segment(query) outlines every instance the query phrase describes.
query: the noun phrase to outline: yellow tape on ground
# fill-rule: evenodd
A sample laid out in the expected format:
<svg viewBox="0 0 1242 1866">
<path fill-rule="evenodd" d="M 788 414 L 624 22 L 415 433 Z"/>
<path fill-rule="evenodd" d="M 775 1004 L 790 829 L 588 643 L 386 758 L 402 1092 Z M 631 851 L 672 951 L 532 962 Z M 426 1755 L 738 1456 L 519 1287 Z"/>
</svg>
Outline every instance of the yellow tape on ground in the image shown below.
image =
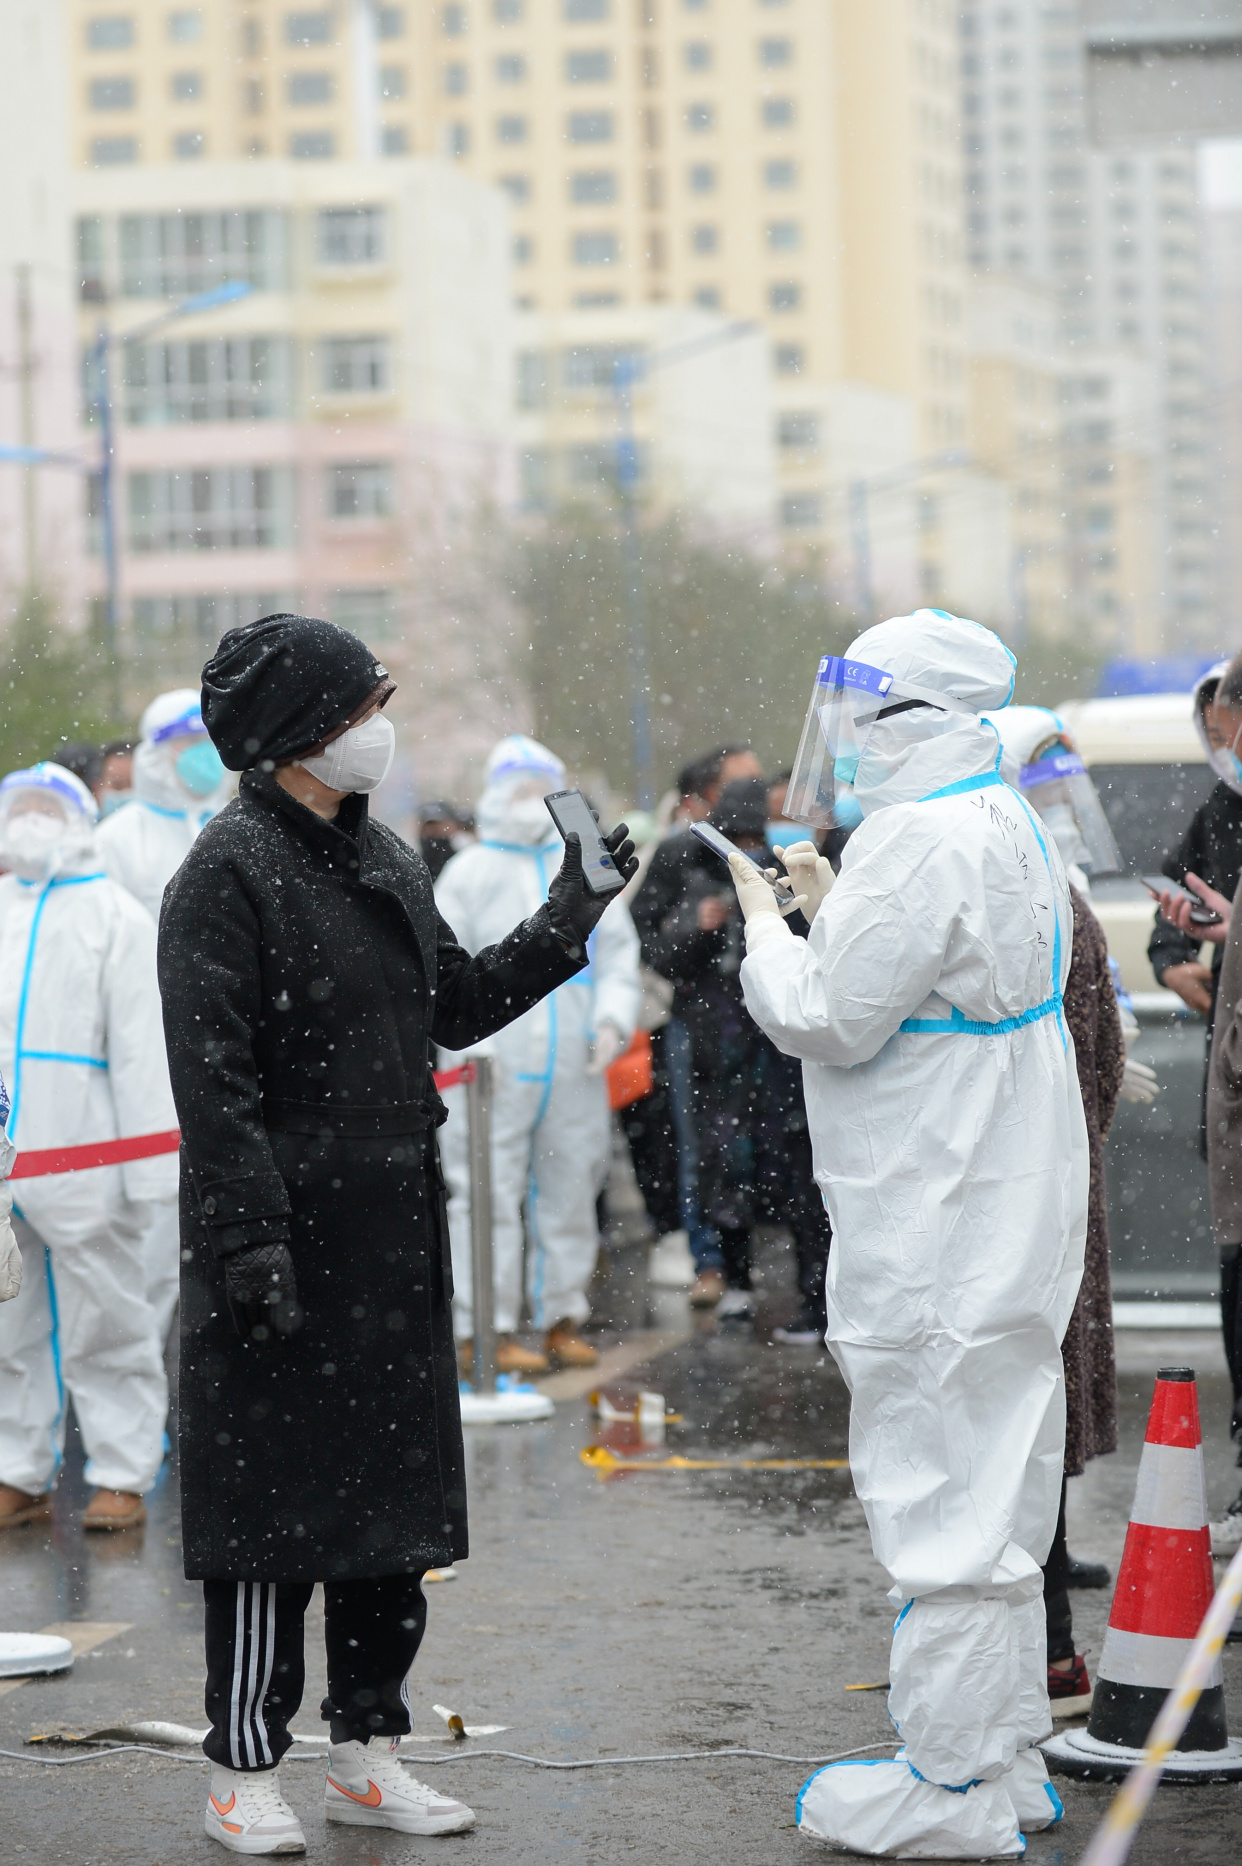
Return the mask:
<svg viewBox="0 0 1242 1866">
<path fill-rule="evenodd" d="M 604 1479 L 620 1472 L 723 1470 L 769 1470 L 848 1469 L 848 1459 L 813 1460 L 803 1459 L 750 1460 L 744 1459 L 691 1459 L 677 1454 L 661 1459 L 633 1459 L 619 1458 L 604 1446 L 590 1445 L 581 1452 L 581 1461 Z"/>
</svg>

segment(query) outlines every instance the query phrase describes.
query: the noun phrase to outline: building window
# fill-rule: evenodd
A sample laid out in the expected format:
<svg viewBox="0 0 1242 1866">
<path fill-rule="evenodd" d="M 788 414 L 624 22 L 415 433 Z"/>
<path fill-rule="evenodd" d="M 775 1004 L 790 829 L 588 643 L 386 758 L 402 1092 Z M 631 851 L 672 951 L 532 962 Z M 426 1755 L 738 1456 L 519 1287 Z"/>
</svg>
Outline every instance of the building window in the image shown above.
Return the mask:
<svg viewBox="0 0 1242 1866">
<path fill-rule="evenodd" d="M 289 467 L 243 467 L 133 472 L 128 477 L 129 543 L 135 553 L 277 548 L 291 544 L 293 535 L 293 469 Z"/>
<path fill-rule="evenodd" d="M 561 384 L 566 393 L 575 396 L 612 387 L 617 378 L 620 365 L 632 381 L 642 376 L 646 354 L 640 349 L 621 348 L 615 345 L 579 345 L 563 351 L 561 357 Z"/>
<path fill-rule="evenodd" d="M 570 200 L 576 204 L 612 204 L 617 198 L 617 184 L 615 172 L 608 170 L 591 170 L 572 173 L 570 177 Z"/>
<path fill-rule="evenodd" d="M 802 302 L 802 289 L 799 284 L 780 280 L 770 285 L 768 289 L 768 298 L 769 308 L 775 312 L 786 312 L 799 309 Z"/>
<path fill-rule="evenodd" d="M 781 525 L 788 529 L 812 529 L 820 527 L 824 521 L 824 503 L 822 495 L 814 492 L 799 492 L 784 495 L 781 500 Z"/>
<path fill-rule="evenodd" d="M 332 518 L 344 520 L 383 520 L 391 517 L 394 509 L 392 468 L 390 462 L 336 462 L 327 468 L 327 510 Z"/>
<path fill-rule="evenodd" d="M 366 587 L 338 589 L 329 594 L 327 605 L 330 619 L 339 626 L 364 638 L 368 643 L 392 640 L 400 635 L 395 593 L 389 588 Z"/>
<path fill-rule="evenodd" d="M 401 156 L 407 154 L 409 149 L 409 138 L 407 128 L 402 125 L 385 125 L 381 132 L 381 153 L 386 156 Z"/>
<path fill-rule="evenodd" d="M 91 148 L 91 166 L 99 167 L 131 163 L 138 161 L 138 141 L 132 137 L 105 137 L 92 139 Z"/>
<path fill-rule="evenodd" d="M 335 155 L 335 138 L 331 131 L 300 132 L 291 136 L 288 145 L 291 158 L 299 160 L 330 159 Z"/>
<path fill-rule="evenodd" d="M 403 37 L 405 30 L 405 16 L 403 7 L 387 5 L 378 7 L 376 14 L 377 37 L 381 40 L 391 40 Z"/>
<path fill-rule="evenodd" d="M 793 44 L 789 38 L 765 37 L 759 41 L 758 53 L 760 64 L 767 68 L 781 67 L 793 62 Z"/>
<path fill-rule="evenodd" d="M 696 225 L 691 231 L 690 241 L 693 252 L 703 254 L 715 253 L 719 245 L 718 229 L 713 225 Z"/>
<path fill-rule="evenodd" d="M 599 21 L 608 19 L 610 11 L 610 0 L 562 0 L 563 16 L 568 22 Z"/>
<path fill-rule="evenodd" d="M 773 360 L 776 373 L 784 375 L 800 374 L 804 366 L 804 353 L 803 346 L 796 344 L 779 344 L 774 347 Z"/>
<path fill-rule="evenodd" d="M 773 160 L 764 164 L 764 185 L 770 190 L 786 190 L 794 188 L 797 184 L 797 166 L 794 162 L 786 160 Z"/>
<path fill-rule="evenodd" d="M 296 599 L 290 592 L 262 591 L 254 592 L 226 592 L 208 596 L 171 595 L 133 598 L 132 610 L 135 632 L 145 641 L 197 647 L 202 652 L 212 649 L 226 630 L 247 625 L 267 615 L 285 613 L 296 607 Z"/>
<path fill-rule="evenodd" d="M 516 54 L 498 56 L 495 61 L 495 74 L 497 82 L 511 84 L 524 82 L 528 75 L 527 61 L 523 55 Z"/>
<path fill-rule="evenodd" d="M 567 123 L 567 139 L 574 143 L 587 143 L 611 141 L 613 137 L 613 114 L 608 111 L 574 112 L 569 115 Z"/>
<path fill-rule="evenodd" d="M 700 286 L 693 292 L 693 302 L 697 307 L 710 311 L 719 311 L 722 307 L 722 297 L 719 288 L 712 286 Z"/>
<path fill-rule="evenodd" d="M 193 101 L 201 98 L 203 90 L 202 73 L 194 71 L 187 71 L 173 74 L 170 83 L 171 95 L 175 101 Z"/>
<path fill-rule="evenodd" d="M 107 15 L 94 17 L 87 22 L 86 37 L 88 47 L 93 50 L 127 49 L 135 42 L 134 21 L 131 15 Z"/>
<path fill-rule="evenodd" d="M 292 413 L 292 339 L 265 336 L 235 338 L 185 339 L 125 347 L 123 354 L 123 418 L 128 425 L 141 426 L 282 418 Z"/>
<path fill-rule="evenodd" d="M 610 265 L 616 263 L 619 256 L 618 240 L 614 232 L 585 232 L 574 234 L 572 242 L 572 256 L 574 264 L 585 266 Z"/>
<path fill-rule="evenodd" d="M 203 132 L 179 132 L 173 139 L 172 148 L 174 159 L 181 161 L 201 159 L 205 152 L 206 139 Z"/>
<path fill-rule="evenodd" d="M 464 157 L 468 152 L 470 145 L 470 133 L 468 124 L 459 121 L 447 125 L 445 133 L 445 146 L 450 157 L 456 159 Z"/>
<path fill-rule="evenodd" d="M 203 36 L 203 20 L 201 12 L 197 9 L 178 9 L 169 14 L 167 23 L 169 40 L 175 43 L 197 43 Z"/>
<path fill-rule="evenodd" d="M 715 124 L 715 109 L 713 105 L 701 103 L 687 106 L 684 119 L 687 127 L 692 133 L 700 133 L 712 130 Z"/>
<path fill-rule="evenodd" d="M 89 86 L 89 103 L 92 110 L 98 111 L 132 109 L 136 101 L 136 85 L 131 77 L 109 77 L 92 80 Z"/>
<path fill-rule="evenodd" d="M 518 353 L 516 360 L 516 403 L 519 410 L 528 411 L 546 406 L 548 385 L 548 365 L 546 353 L 541 351 L 524 351 Z"/>
<path fill-rule="evenodd" d="M 496 138 L 500 143 L 513 144 L 525 142 L 527 138 L 528 122 L 524 116 L 514 115 L 505 115 L 496 119 Z"/>
<path fill-rule="evenodd" d="M 325 71 L 302 71 L 288 74 L 286 81 L 286 93 L 288 104 L 296 106 L 322 105 L 332 101 L 334 94 L 334 82 L 332 73 Z"/>
<path fill-rule="evenodd" d="M 565 58 L 565 80 L 570 83 L 608 82 L 613 76 L 612 56 L 609 50 L 593 50 L 569 51 Z"/>
<path fill-rule="evenodd" d="M 258 290 L 280 290 L 287 284 L 287 221 L 280 210 L 240 210 L 120 216 L 118 229 L 122 297 L 181 298 L 227 279 L 243 279 Z"/>
<path fill-rule="evenodd" d="M 525 265 L 531 263 L 534 253 L 534 242 L 530 236 L 523 234 L 515 237 L 512 243 L 512 261 L 514 265 Z"/>
<path fill-rule="evenodd" d="M 291 12 L 285 17 L 285 41 L 295 46 L 332 43 L 332 15 L 329 9 Z"/>
<path fill-rule="evenodd" d="M 714 192 L 717 184 L 717 172 L 714 166 L 709 164 L 695 164 L 689 168 L 687 177 L 689 190 L 696 193 L 707 193 Z"/>
<path fill-rule="evenodd" d="M 493 15 L 498 24 L 518 23 L 524 18 L 524 0 L 493 0 Z"/>
<path fill-rule="evenodd" d="M 793 99 L 783 98 L 770 98 L 763 101 L 761 108 L 761 117 L 764 126 L 770 128 L 783 128 L 792 125 L 795 119 L 795 105 Z"/>
<path fill-rule="evenodd" d="M 407 70 L 402 66 L 389 65 L 381 68 L 379 75 L 379 94 L 382 99 L 400 99 L 405 97 L 407 92 Z"/>
<path fill-rule="evenodd" d="M 390 388 L 390 351 L 388 338 L 382 334 L 346 337 L 331 337 L 324 341 L 322 350 L 323 364 L 322 385 L 325 392 L 332 394 L 381 394 Z"/>
<path fill-rule="evenodd" d="M 683 63 L 686 69 L 697 71 L 710 69 L 713 62 L 712 46 L 706 41 L 690 41 L 683 46 Z"/>
<path fill-rule="evenodd" d="M 318 264 L 325 267 L 352 267 L 372 265 L 382 262 L 386 256 L 386 210 L 378 205 L 321 208 L 316 215 L 316 256 Z"/>
<path fill-rule="evenodd" d="M 818 450 L 820 442 L 820 420 L 817 414 L 804 411 L 789 411 L 781 414 L 777 420 L 777 446 L 784 450 L 807 452 Z"/>
<path fill-rule="evenodd" d="M 456 96 L 466 95 L 469 87 L 469 76 L 468 67 L 463 62 L 452 62 L 443 67 L 442 80 L 442 87 L 445 95 Z"/>
<path fill-rule="evenodd" d="M 768 249 L 776 251 L 794 251 L 799 249 L 801 244 L 801 225 L 795 221 L 776 221 L 768 223 L 766 231 Z"/>
<path fill-rule="evenodd" d="M 498 178 L 498 184 L 509 196 L 514 204 L 524 204 L 531 199 L 531 183 L 528 175 L 510 174 Z"/>
</svg>

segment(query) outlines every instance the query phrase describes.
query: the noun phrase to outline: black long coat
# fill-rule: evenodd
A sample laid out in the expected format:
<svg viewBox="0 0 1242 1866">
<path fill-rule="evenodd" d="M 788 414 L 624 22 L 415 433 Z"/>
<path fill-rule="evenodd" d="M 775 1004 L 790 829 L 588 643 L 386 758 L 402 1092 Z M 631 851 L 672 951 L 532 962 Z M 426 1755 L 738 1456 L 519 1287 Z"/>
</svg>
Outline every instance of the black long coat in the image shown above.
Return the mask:
<svg viewBox="0 0 1242 1866">
<path fill-rule="evenodd" d="M 348 798 L 334 823 L 314 816 L 265 775 L 246 774 L 238 798 L 205 828 L 165 894 L 158 952 L 170 1070 L 182 1130 L 180 1456 L 186 1576 L 280 1580 L 371 1578 L 446 1563 L 467 1553 L 463 1454 L 449 1300 L 452 1282 L 433 1127 L 442 1111 L 429 1074 L 429 1042 L 460 1050 L 506 1024 L 580 969 L 553 934 L 545 907 L 497 945 L 470 957 L 437 912 L 424 860 L 390 830 L 369 821 L 365 797 Z M 306 1321 L 297 1336 L 261 1347 L 240 1341 L 224 1300 L 224 1257 L 250 1243 L 288 1238 Z"/>
</svg>

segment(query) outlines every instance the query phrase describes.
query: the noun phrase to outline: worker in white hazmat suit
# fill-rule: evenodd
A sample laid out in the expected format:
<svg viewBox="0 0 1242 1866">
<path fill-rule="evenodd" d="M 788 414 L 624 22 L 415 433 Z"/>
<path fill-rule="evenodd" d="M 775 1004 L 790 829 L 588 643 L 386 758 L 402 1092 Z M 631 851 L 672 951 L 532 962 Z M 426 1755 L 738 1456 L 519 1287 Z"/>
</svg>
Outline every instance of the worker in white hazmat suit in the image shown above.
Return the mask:
<svg viewBox="0 0 1242 1866">
<path fill-rule="evenodd" d="M 157 696 L 144 711 L 133 761 L 133 798 L 105 818 L 96 835 L 105 872 L 144 905 L 158 926 L 164 891 L 201 830 L 230 796 L 233 783 L 203 725 L 198 690 L 181 688 Z M 167 1339 L 178 1297 L 180 1246 L 176 1197 L 153 1204 L 145 1248 L 147 1260 L 147 1294 L 156 1312 L 162 1340 Z"/>
<path fill-rule="evenodd" d="M 794 938 L 753 865 L 733 863 L 748 930 L 742 978 L 748 1009 L 778 1047 L 801 1058 L 815 1165 L 836 1236 L 827 1276 L 828 1344 L 851 1389 L 850 1466 L 896 1609 L 889 1708 L 905 1747 L 892 1762 L 830 1765 L 804 1785 L 796 1816 L 804 1830 L 865 1855 L 972 1859 L 1021 1853 L 1022 1835 L 1061 1817 L 1036 1744 L 1050 1732 L 1041 1574 L 1058 1518 L 1066 1408 L 1060 1346 L 1081 1279 L 1088 1200 L 1088 1142 L 1072 1049 L 1061 1009 L 1073 927 L 1068 888 L 1057 847 L 1026 803 L 999 778 L 1000 745 L 978 714 L 1009 702 L 1014 660 L 992 632 L 938 610 L 924 610 L 869 628 L 842 659 L 822 661 L 785 811 L 792 819 L 856 827 L 830 891 L 804 846 L 809 940 Z"/>
<path fill-rule="evenodd" d="M 492 1179 L 497 1361 L 502 1371 L 540 1371 L 550 1358 L 566 1365 L 591 1365 L 598 1355 L 578 1332 L 591 1311 L 586 1292 L 598 1253 L 597 1199 L 608 1169 L 609 1113 L 603 1070 L 629 1045 L 639 1010 L 639 942 L 626 906 L 614 899 L 590 939 L 588 969 L 490 1039 L 483 1049 L 495 1059 L 495 1099 L 492 1114 Z M 555 755 L 532 739 L 515 734 L 493 748 L 477 813 L 479 841 L 449 860 L 436 886 L 436 904 L 470 953 L 499 940 L 541 906 L 564 849 L 542 797 L 565 786 L 565 767 Z M 450 1193 L 455 1328 L 460 1342 L 473 1335 L 465 1093 L 449 1091 L 450 1119 L 441 1132 L 441 1154 Z M 522 1309 L 523 1212 L 526 1232 L 526 1294 L 534 1325 L 543 1335 L 543 1352 L 528 1349 L 514 1339 Z M 461 1059 L 445 1054 L 446 1067 Z"/>
<path fill-rule="evenodd" d="M 154 955 L 155 929 L 149 913 L 104 874 L 94 839 L 96 804 L 77 778 L 52 763 L 8 775 L 0 790 L 0 923 L 0 1069 L 13 1097 L 7 1135 L 26 1157 L 146 1136 L 175 1135 L 177 1120 L 167 1073 Z M 72 1399 L 87 1454 L 86 1478 L 96 1489 L 82 1522 L 89 1529 L 131 1528 L 145 1520 L 143 1501 L 162 1463 L 167 1392 L 157 1320 L 145 1293 L 143 1245 L 152 1201 L 173 1197 L 179 1171 L 174 1149 L 124 1163 L 46 1172 L 17 1181 L 12 1220 L 24 1263 L 20 1292 L 0 1308 L 0 1527 L 49 1517 L 50 1491 L 63 1449 L 67 1403 Z"/>
</svg>

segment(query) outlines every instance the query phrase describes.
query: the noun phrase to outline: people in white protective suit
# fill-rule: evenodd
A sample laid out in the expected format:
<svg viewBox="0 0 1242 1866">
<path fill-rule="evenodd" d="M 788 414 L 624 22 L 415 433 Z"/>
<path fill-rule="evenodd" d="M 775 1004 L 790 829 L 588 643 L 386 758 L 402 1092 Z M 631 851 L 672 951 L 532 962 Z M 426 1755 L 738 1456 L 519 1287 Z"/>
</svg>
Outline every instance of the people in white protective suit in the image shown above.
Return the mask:
<svg viewBox="0 0 1242 1866">
<path fill-rule="evenodd" d="M 133 761 L 133 799 L 105 817 L 96 837 L 105 871 L 147 908 L 157 926 L 166 885 L 178 869 L 203 826 L 228 800 L 233 784 L 203 726 L 198 690 L 178 689 L 159 695 L 144 711 Z M 146 1243 L 148 1297 L 155 1308 L 162 1340 L 167 1338 L 178 1297 L 180 1244 L 175 1188 L 173 1198 L 153 1204 Z"/>
<path fill-rule="evenodd" d="M 786 813 L 803 821 L 857 823 L 836 882 L 809 842 L 785 856 L 814 917 L 807 942 L 791 935 L 764 880 L 733 861 L 748 931 L 742 978 L 748 1009 L 778 1047 L 801 1058 L 815 1164 L 836 1235 L 827 1277 L 828 1344 L 851 1390 L 850 1464 L 878 1558 L 894 1582 L 890 1710 L 905 1747 L 894 1761 L 834 1764 L 814 1774 L 797 1800 L 802 1829 L 865 1855 L 971 1859 L 1021 1853 L 1021 1835 L 1061 1817 L 1037 1744 L 1050 1732 L 1040 1571 L 1057 1525 L 1066 1409 L 1060 1346 L 1081 1279 L 1088 1198 L 1088 1140 L 1062 1000 L 1071 953 L 1071 906 L 1061 857 L 1033 810 L 1000 779 L 997 734 L 977 716 L 1010 700 L 1013 660 L 995 634 L 938 610 L 923 610 L 867 629 L 842 660 L 822 662 Z"/>
<path fill-rule="evenodd" d="M 496 1081 L 492 1120 L 492 1181 L 497 1365 L 504 1371 L 539 1371 L 548 1359 L 513 1340 L 522 1309 L 523 1211 L 526 1231 L 526 1294 L 534 1325 L 544 1333 L 546 1353 L 563 1364 L 590 1365 L 598 1356 L 577 1331 L 590 1313 L 586 1292 L 598 1253 L 597 1199 L 607 1173 L 609 1114 L 603 1070 L 630 1043 L 639 1009 L 639 942 L 626 906 L 614 900 L 591 937 L 589 968 L 490 1039 L 483 1049 L 495 1059 Z M 500 742 L 489 757 L 477 818 L 479 841 L 448 861 L 436 886 L 437 906 L 470 953 L 498 940 L 538 909 L 559 866 L 563 845 L 542 797 L 565 786 L 565 767 L 555 755 L 533 740 L 517 734 Z M 472 1336 L 469 1182 L 467 1169 L 465 1091 L 449 1090 L 450 1117 L 439 1138 L 450 1196 L 455 1328 L 461 1342 Z M 461 1059 L 444 1055 L 445 1067 Z"/>
<path fill-rule="evenodd" d="M 0 881 L 0 1069 L 12 1095 L 7 1134 L 24 1156 L 176 1131 L 177 1123 L 166 1067 L 151 915 L 104 874 L 94 839 L 95 802 L 77 778 L 53 763 L 9 775 L 0 786 L 0 864 L 10 871 Z M 50 1516 L 50 1491 L 63 1449 L 67 1403 L 72 1401 L 87 1454 L 86 1480 L 96 1488 L 82 1526 L 107 1529 L 138 1525 L 163 1457 L 167 1389 L 156 1317 L 145 1293 L 143 1244 L 152 1202 L 174 1196 L 179 1166 L 174 1150 L 124 1163 L 44 1173 L 18 1180 L 12 1218 L 24 1265 L 20 1292 L 0 1308 L 0 1525 L 9 1527 Z"/>
</svg>

